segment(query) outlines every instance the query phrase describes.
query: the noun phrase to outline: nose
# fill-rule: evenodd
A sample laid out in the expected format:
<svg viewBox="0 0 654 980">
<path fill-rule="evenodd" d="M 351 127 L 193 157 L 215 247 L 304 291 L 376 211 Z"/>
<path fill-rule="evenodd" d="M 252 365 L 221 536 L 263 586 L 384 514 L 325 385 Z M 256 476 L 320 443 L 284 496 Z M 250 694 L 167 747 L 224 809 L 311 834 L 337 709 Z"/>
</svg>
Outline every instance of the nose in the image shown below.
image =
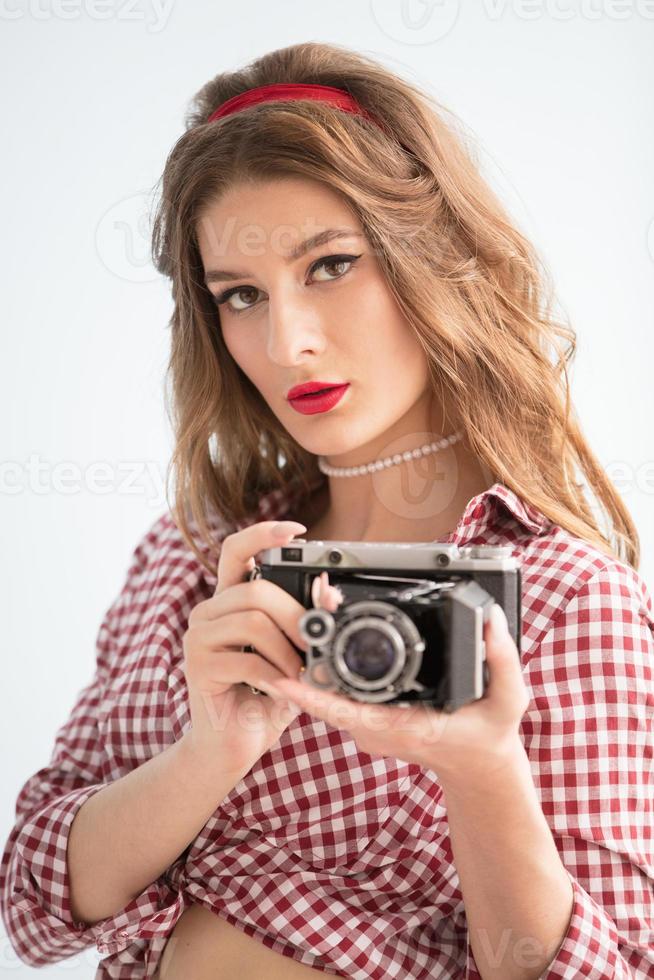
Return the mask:
<svg viewBox="0 0 654 980">
<path fill-rule="evenodd" d="M 269 298 L 268 309 L 267 354 L 271 361 L 281 366 L 292 366 L 300 363 L 306 356 L 319 355 L 324 351 L 326 341 L 321 317 L 311 300 L 286 291 Z"/>
</svg>

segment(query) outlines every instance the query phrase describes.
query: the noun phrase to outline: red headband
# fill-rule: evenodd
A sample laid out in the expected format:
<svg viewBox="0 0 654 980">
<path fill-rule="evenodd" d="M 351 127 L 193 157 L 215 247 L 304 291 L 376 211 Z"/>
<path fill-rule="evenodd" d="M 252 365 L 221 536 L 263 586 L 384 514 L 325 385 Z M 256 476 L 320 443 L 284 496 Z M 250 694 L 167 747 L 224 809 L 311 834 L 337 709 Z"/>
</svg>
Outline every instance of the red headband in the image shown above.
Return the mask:
<svg viewBox="0 0 654 980">
<path fill-rule="evenodd" d="M 261 86 L 248 90 L 231 98 L 218 107 L 210 116 L 206 122 L 210 122 L 251 106 L 269 101 L 297 99 L 310 99 L 328 102 L 342 110 L 360 115 L 379 125 L 375 119 L 346 91 L 335 87 L 310 83 L 276 83 Z"/>
</svg>

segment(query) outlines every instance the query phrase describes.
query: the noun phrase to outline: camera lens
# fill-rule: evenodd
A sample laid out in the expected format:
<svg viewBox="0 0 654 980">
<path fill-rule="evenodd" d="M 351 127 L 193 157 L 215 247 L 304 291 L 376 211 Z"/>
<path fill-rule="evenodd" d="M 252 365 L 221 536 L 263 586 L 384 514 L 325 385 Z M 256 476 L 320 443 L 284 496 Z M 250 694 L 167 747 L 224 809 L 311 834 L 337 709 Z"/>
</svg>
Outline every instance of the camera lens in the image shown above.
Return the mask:
<svg viewBox="0 0 654 980">
<path fill-rule="evenodd" d="M 299 631 L 303 639 L 313 645 L 320 645 L 329 641 L 332 637 L 334 633 L 334 620 L 330 613 L 321 609 L 312 609 L 303 614 L 299 622 Z"/>
<path fill-rule="evenodd" d="M 395 662 L 395 651 L 393 643 L 385 634 L 375 628 L 362 628 L 352 633 L 348 638 L 343 653 L 343 660 L 351 672 L 369 681 L 377 680 L 387 675 Z"/>
</svg>

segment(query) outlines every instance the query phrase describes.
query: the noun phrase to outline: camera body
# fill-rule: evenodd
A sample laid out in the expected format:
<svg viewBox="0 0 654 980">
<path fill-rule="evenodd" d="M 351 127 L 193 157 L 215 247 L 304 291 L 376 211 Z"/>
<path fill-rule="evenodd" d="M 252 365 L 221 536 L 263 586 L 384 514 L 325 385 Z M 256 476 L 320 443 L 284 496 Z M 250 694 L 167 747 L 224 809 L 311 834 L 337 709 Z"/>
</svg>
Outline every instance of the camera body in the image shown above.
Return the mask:
<svg viewBox="0 0 654 980">
<path fill-rule="evenodd" d="M 363 702 L 395 704 L 404 708 L 419 701 L 448 712 L 483 696 L 488 682 L 483 626 L 495 601 L 506 613 L 510 633 L 520 653 L 521 619 L 521 570 L 509 546 L 392 542 L 308 541 L 299 537 L 290 544 L 262 550 L 249 579 L 263 577 L 277 584 L 308 609 L 299 622 L 301 634 L 310 645 L 309 651 L 297 650 L 306 665 L 300 679 L 317 688 L 333 691 Z M 339 587 L 345 599 L 334 613 L 313 607 L 311 592 L 312 581 L 327 569 L 330 583 Z"/>
</svg>

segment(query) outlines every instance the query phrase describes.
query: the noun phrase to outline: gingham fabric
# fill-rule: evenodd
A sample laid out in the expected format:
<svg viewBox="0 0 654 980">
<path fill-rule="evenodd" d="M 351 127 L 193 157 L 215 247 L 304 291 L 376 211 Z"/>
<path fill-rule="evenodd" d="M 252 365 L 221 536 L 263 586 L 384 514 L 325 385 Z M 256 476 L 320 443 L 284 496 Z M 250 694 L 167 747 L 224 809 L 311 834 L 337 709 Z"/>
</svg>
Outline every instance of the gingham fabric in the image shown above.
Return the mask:
<svg viewBox="0 0 654 980">
<path fill-rule="evenodd" d="M 56 736 L 50 763 L 29 778 L 18 795 L 15 825 L 5 846 L 0 871 L 1 912 L 12 945 L 24 962 L 37 966 L 56 962 L 96 944 L 102 958 L 95 978 L 152 978 L 167 938 L 186 907 L 197 902 L 276 952 L 328 974 L 366 980 L 480 977 L 468 941 L 466 914 L 452 855 L 442 789 L 434 773 L 415 764 L 361 752 L 347 734 L 303 712 L 227 796 L 183 856 L 118 914 L 87 927 L 72 920 L 66 866 L 67 837 L 74 815 L 86 799 L 179 739 L 190 722 L 181 643 L 190 609 L 214 592 L 217 579 L 204 571 L 167 514 L 158 519 L 136 548 L 123 588 L 99 628 L 96 671 Z M 470 501 L 448 542 L 510 544 L 523 566 L 522 671 L 532 697 L 520 727 L 541 804 L 574 889 L 574 905 L 567 933 L 543 978 L 654 979 L 654 624 L 651 598 L 640 575 L 556 526 L 498 482 Z M 251 518 L 234 527 L 218 521 L 215 533 L 222 536 L 255 521 L 294 516 L 291 500 L 277 491 L 262 498 Z"/>
</svg>

